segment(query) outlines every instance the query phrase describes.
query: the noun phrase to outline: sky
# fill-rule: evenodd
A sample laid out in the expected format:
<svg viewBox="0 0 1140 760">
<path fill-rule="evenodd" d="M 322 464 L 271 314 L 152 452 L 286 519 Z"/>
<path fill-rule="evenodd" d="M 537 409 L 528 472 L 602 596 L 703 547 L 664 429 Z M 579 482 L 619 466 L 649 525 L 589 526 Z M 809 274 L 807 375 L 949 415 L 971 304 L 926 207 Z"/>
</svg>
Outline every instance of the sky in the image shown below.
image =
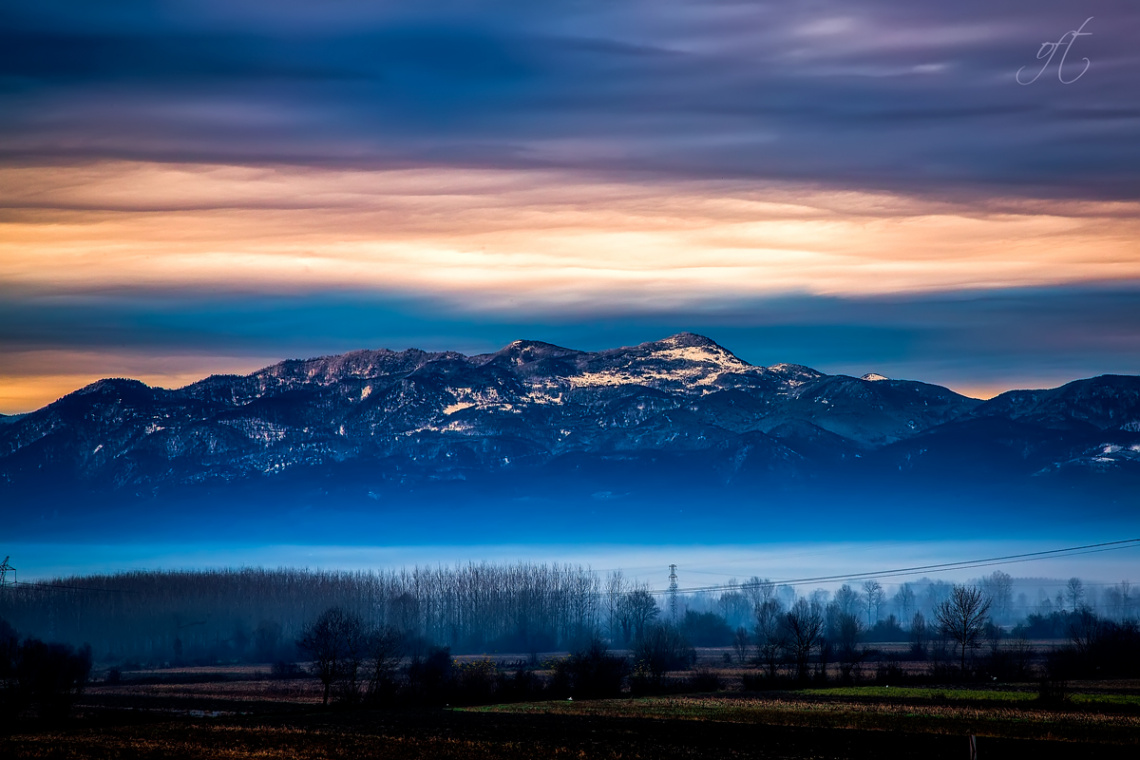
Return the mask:
<svg viewBox="0 0 1140 760">
<path fill-rule="evenodd" d="M 1058 591 L 1067 579 L 1075 576 L 1092 585 L 1110 585 L 1135 576 L 1140 563 L 1140 547 L 1133 543 L 1092 550 L 1063 551 L 1099 541 L 1070 535 L 1065 542 L 1037 537 L 1016 539 L 829 541 L 785 541 L 763 544 L 656 544 L 584 543 L 354 546 L 311 544 L 248 544 L 239 542 L 99 544 L 32 543 L 15 545 L 21 555 L 18 578 L 28 581 L 149 569 L 221 569 L 237 567 L 285 567 L 366 572 L 378 568 L 450 567 L 489 562 L 506 564 L 524 562 L 587 567 L 603 575 L 616 570 L 659 591 L 668 588 L 669 564 L 677 564 L 680 588 L 698 590 L 756 576 L 793 584 L 804 593 L 816 588 L 835 589 L 844 583 L 859 584 L 863 579 L 819 580 L 826 577 L 878 572 L 884 585 L 892 586 L 926 577 L 965 584 L 999 570 L 1018 578 L 1052 579 Z M 941 568 L 936 565 L 975 563 L 968 566 Z"/>
<path fill-rule="evenodd" d="M 248 372 L 279 360 L 379 347 L 488 351 L 524 337 L 590 350 L 634 344 L 685 330 L 703 333 L 754 364 L 801 363 L 826 371 L 922 379 L 980 397 L 1105 373 L 1140 374 L 1140 6 L 1126 0 L 977 2 L 838 0 L 786 3 L 725 0 L 324 2 L 229 0 L 0 3 L 0 414 L 28 412 L 100 377 L 128 376 L 172 388 L 216 372 Z"/>
</svg>

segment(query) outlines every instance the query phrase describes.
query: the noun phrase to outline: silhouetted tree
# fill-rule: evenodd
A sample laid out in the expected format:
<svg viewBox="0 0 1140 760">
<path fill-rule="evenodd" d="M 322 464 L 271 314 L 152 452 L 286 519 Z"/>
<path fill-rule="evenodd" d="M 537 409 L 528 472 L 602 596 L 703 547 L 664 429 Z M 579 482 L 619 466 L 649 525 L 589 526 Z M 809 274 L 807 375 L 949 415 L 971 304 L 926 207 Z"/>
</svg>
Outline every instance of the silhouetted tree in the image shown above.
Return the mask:
<svg viewBox="0 0 1140 760">
<path fill-rule="evenodd" d="M 629 665 L 626 658 L 609 654 L 605 645 L 600 639 L 595 639 L 587 646 L 573 652 L 567 657 L 555 663 L 551 686 L 552 691 L 557 695 L 583 699 L 614 697 L 620 695 L 623 681 L 629 673 Z"/>
<path fill-rule="evenodd" d="M 919 660 L 925 660 L 927 656 L 927 652 L 928 630 L 925 618 L 920 611 L 916 611 L 912 619 L 910 629 L 911 649 L 912 657 Z"/>
<path fill-rule="evenodd" d="M 941 633 L 957 644 L 960 650 L 960 672 L 965 673 L 966 649 L 977 648 L 990 605 L 990 600 L 986 599 L 979 588 L 955 585 L 951 592 L 950 598 L 938 605 L 936 615 Z"/>
<path fill-rule="evenodd" d="M 761 664 L 767 667 L 769 678 L 775 678 L 781 655 L 786 646 L 785 628 L 783 622 L 783 611 L 780 603 L 775 597 L 764 602 L 755 609 L 755 636 L 758 658 Z"/>
<path fill-rule="evenodd" d="M 1075 611 L 1080 607 L 1084 596 L 1084 590 L 1083 585 L 1080 579 L 1076 577 L 1071 577 L 1066 584 L 1066 597 L 1069 603 L 1069 609 Z"/>
<path fill-rule="evenodd" d="M 747 657 L 751 641 L 747 629 L 743 626 L 739 626 L 736 630 L 733 639 L 733 646 L 739 663 L 744 663 Z"/>
<path fill-rule="evenodd" d="M 395 690 L 395 672 L 403 651 L 404 643 L 404 636 L 392 626 L 384 626 L 368 634 L 367 651 L 371 666 L 368 687 L 368 695 L 370 699 L 381 699 L 393 694 Z"/>
<path fill-rule="evenodd" d="M 347 613 L 339 607 L 333 607 L 323 612 L 312 625 L 303 632 L 297 643 L 298 648 L 313 661 L 314 673 L 323 685 L 323 704 L 327 706 L 333 685 L 339 685 L 342 695 L 349 699 L 355 697 L 360 666 L 366 650 L 367 638 L 363 623 L 358 616 Z"/>
<path fill-rule="evenodd" d="M 46 643 L 37 639 L 28 638 L 19 646 L 15 664 L 15 676 L 18 705 L 36 705 L 41 717 L 58 718 L 66 716 L 75 700 L 82 692 L 88 680 L 92 663 L 92 654 L 89 645 L 77 649 L 61 643 Z"/>
<path fill-rule="evenodd" d="M 907 583 L 903 583 L 894 596 L 893 600 L 903 621 L 910 618 L 916 603 L 916 596 L 911 584 Z"/>
<path fill-rule="evenodd" d="M 867 612 L 867 627 L 872 626 L 879 618 L 881 607 L 885 599 L 885 593 L 880 583 L 874 580 L 867 580 L 863 586 L 863 599 Z"/>
<path fill-rule="evenodd" d="M 861 604 L 860 594 L 845 583 L 835 592 L 834 601 L 840 611 L 845 614 L 858 614 Z"/>
<path fill-rule="evenodd" d="M 622 624 L 623 634 L 626 641 L 640 639 L 650 623 L 658 617 L 660 611 L 655 600 L 647 587 L 642 586 L 626 594 L 622 606 Z"/>
<path fill-rule="evenodd" d="M 822 638 L 824 623 L 823 612 L 818 604 L 810 604 L 805 600 L 799 599 L 784 616 L 783 625 L 789 649 L 796 666 L 796 676 L 798 680 L 806 680 L 808 673 L 808 665 L 812 648 L 816 646 Z"/>
<path fill-rule="evenodd" d="M 635 669 L 646 675 L 654 688 L 659 687 L 663 676 L 669 671 L 687 668 L 695 659 L 695 652 L 679 629 L 671 625 L 656 624 L 648 627 L 638 639 L 634 648 Z"/>
</svg>

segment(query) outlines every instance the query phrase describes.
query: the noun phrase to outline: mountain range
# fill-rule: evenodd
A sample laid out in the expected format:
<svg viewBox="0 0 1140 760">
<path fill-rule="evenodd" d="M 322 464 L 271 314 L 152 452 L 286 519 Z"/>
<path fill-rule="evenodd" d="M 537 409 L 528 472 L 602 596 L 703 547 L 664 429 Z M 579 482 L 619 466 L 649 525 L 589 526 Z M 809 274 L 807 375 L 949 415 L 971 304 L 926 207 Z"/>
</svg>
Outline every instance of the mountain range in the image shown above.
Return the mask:
<svg viewBox="0 0 1140 760">
<path fill-rule="evenodd" d="M 1093 498 L 1100 509 L 1122 515 L 1134 510 L 1140 479 L 1140 377 L 1105 375 L 1047 390 L 1011 391 L 982 402 L 940 386 L 870 374 L 860 377 L 827 374 L 796 364 L 753 366 L 708 338 L 685 332 L 659 341 L 592 353 L 521 339 L 492 354 L 374 350 L 276 364 L 248 375 L 217 375 L 174 391 L 127 379 L 103 379 L 30 414 L 0 418 L 0 500 L 12 505 L 9 525 L 30 535 L 62 521 L 91 523 L 108 514 L 129 517 L 205 505 L 257 511 L 406 510 L 432 503 L 467 504 L 487 515 L 507 504 L 574 509 L 602 504 L 610 512 L 684 502 L 752 510 L 778 496 L 871 504 L 884 499 L 905 503 L 922 493 L 951 503 L 960 498 L 1077 505 Z"/>
</svg>

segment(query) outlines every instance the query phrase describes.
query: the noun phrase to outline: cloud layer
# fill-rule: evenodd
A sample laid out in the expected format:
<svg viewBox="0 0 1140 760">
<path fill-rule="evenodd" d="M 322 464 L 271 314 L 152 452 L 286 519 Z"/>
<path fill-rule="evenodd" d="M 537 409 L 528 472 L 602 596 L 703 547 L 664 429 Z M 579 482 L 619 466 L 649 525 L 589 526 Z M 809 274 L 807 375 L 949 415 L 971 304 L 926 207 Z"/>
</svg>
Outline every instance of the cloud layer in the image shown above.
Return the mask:
<svg viewBox="0 0 1140 760">
<path fill-rule="evenodd" d="M 931 380 L 979 394 L 1107 372 L 1139 372 L 1140 236 L 1140 9 L 1117 0 L 959 3 L 820 0 L 795 4 L 737 1 L 361 2 L 123 0 L 115 3 L 46 0 L 0 7 L 0 412 L 27 411 L 101 375 L 130 375 L 173 386 L 215 371 L 245 371 L 281 358 L 376 346 L 487 350 L 522 336 L 596 349 L 652 339 L 682 329 L 705 332 L 755 363 L 797 361 L 830 371 L 866 371 Z M 1092 17 L 1064 60 L 1037 58 L 1043 42 L 1057 41 Z"/>
<path fill-rule="evenodd" d="M 335 4 L 236 2 L 90 2 L 47 0 L 0 11 L 0 155 L 7 161 L 118 159 L 375 167 L 439 165 L 506 168 L 567 167 L 705 178 L 777 179 L 941 196 L 950 193 L 1137 199 L 1139 100 L 1135 84 L 1140 65 L 1140 14 L 1131 3 L 1101 0 L 1075 5 L 1057 0 L 1015 0 L 1006 3 L 863 0 L 796 3 L 665 0 L 629 2 L 424 2 L 415 4 L 344 0 Z M 1093 17 L 1068 57 L 1064 79 L 1074 79 L 1088 57 L 1089 72 L 1066 87 L 1057 77 L 1060 56 L 1033 86 L 1019 87 L 1013 77 L 1023 67 L 1036 71 L 1041 42 L 1057 40 Z"/>
</svg>

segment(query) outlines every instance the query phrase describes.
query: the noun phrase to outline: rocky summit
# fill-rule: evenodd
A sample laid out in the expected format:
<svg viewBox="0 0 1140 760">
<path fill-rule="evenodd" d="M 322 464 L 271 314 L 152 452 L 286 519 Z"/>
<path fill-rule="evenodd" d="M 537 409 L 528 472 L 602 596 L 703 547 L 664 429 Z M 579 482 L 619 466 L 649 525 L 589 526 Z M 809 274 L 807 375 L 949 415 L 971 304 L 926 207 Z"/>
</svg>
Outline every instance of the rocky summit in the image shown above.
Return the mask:
<svg viewBox="0 0 1140 760">
<path fill-rule="evenodd" d="M 374 350 L 276 364 L 246 376 L 213 376 L 181 389 L 168 390 L 125 379 L 101 380 L 35 412 L 0 423 L 0 497 L 28 515 L 75 496 L 101 503 L 177 498 L 184 494 L 319 494 L 323 500 L 372 503 L 446 487 L 451 494 L 519 498 L 578 493 L 591 498 L 645 493 L 663 499 L 680 489 L 697 489 L 710 499 L 722 494 L 805 486 L 835 489 L 942 489 L 968 483 L 1004 488 L 1095 489 L 1100 493 L 1133 492 L 1140 475 L 1140 377 L 1103 375 L 1050 390 L 1012 391 L 983 402 L 934 385 L 867 374 L 860 378 L 830 374 L 793 364 L 753 366 L 706 337 L 683 333 L 654 342 L 592 353 L 521 339 L 491 354 Z"/>
</svg>

